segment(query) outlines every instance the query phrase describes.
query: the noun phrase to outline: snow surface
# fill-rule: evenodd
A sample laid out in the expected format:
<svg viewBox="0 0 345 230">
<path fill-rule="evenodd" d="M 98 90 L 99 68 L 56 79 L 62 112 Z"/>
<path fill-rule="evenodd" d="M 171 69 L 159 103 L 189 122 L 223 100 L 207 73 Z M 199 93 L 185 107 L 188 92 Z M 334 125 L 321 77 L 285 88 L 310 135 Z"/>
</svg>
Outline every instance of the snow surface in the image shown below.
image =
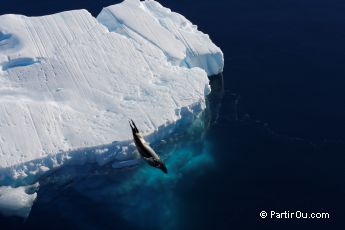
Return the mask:
<svg viewBox="0 0 345 230">
<path fill-rule="evenodd" d="M 193 120 L 205 107 L 205 97 L 210 91 L 207 75 L 219 74 L 223 68 L 223 55 L 220 49 L 194 25 L 181 15 L 172 12 L 155 1 L 126 0 L 122 3 L 104 8 L 96 19 L 87 10 L 77 10 L 39 17 L 28 17 L 21 15 L 0 15 L 0 185 L 18 186 L 32 183 L 45 173 L 64 164 L 83 164 L 87 162 L 96 162 L 101 165 L 115 161 L 114 167 L 125 165 L 133 158 L 133 148 L 128 119 L 133 119 L 149 141 L 153 142 L 168 135 L 176 129 Z M 5 190 L 10 187 L 0 187 Z"/>
<path fill-rule="evenodd" d="M 193 67 L 199 67 L 205 70 L 209 76 L 217 74 L 223 71 L 224 61 L 222 52 L 210 39 L 208 35 L 197 30 L 197 26 L 194 25 L 183 16 L 174 12 L 155 1 L 149 0 L 141 2 L 138 0 L 128 0 L 120 4 L 114 5 L 104 8 L 96 18 L 110 30 L 124 35 L 140 44 L 148 42 L 163 52 L 171 63 L 182 66 Z"/>
</svg>

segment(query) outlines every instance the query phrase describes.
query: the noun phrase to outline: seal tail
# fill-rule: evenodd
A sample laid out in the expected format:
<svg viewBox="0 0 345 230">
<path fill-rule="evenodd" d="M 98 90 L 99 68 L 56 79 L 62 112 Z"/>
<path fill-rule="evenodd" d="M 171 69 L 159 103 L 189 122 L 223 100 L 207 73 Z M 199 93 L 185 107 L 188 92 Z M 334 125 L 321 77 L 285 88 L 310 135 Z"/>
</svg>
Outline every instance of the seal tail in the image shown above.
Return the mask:
<svg viewBox="0 0 345 230">
<path fill-rule="evenodd" d="M 131 120 L 133 119 L 129 120 L 129 123 L 133 133 L 139 133 L 139 131 L 135 124 L 133 120 Z"/>
</svg>

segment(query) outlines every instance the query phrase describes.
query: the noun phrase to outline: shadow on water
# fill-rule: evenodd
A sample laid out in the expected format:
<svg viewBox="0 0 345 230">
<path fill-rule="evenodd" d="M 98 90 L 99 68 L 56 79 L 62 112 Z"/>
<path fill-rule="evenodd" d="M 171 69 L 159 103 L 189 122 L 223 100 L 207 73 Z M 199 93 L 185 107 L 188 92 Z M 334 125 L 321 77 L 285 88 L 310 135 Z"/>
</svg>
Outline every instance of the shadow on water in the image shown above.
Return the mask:
<svg viewBox="0 0 345 230">
<path fill-rule="evenodd" d="M 207 139 L 207 132 L 218 119 L 221 106 L 221 102 L 224 92 L 222 74 L 210 78 L 212 92 L 207 98 L 207 109 L 183 132 L 173 134 L 168 138 L 153 146 L 166 162 L 170 174 L 165 175 L 159 170 L 150 167 L 143 162 L 138 165 L 122 169 L 112 169 L 110 165 L 100 168 L 93 164 L 65 167 L 42 179 L 37 201 L 33 206 L 30 216 L 25 222 L 15 219 L 0 219 L 0 223 L 8 229 L 17 229 L 21 227 L 28 229 L 39 228 L 49 225 L 53 229 L 112 229 L 116 227 L 116 229 L 176 229 L 179 225 L 180 219 L 185 217 L 180 215 L 185 203 L 178 196 L 178 190 L 182 180 L 186 184 L 183 189 L 191 188 L 197 178 L 217 167 L 212 155 L 212 142 Z"/>
</svg>

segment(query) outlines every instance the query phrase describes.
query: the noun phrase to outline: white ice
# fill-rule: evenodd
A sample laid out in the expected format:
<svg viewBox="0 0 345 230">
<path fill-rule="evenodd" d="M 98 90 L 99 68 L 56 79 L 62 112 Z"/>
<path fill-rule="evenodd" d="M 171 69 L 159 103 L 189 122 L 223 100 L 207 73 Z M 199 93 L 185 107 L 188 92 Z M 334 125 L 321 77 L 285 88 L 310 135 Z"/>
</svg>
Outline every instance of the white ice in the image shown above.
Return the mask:
<svg viewBox="0 0 345 230">
<path fill-rule="evenodd" d="M 0 186 L 0 214 L 7 216 L 17 216 L 27 218 L 31 210 L 33 204 L 37 197 L 37 193 L 35 192 L 38 188 L 39 184 L 37 183 L 30 186 L 23 186 L 15 188 L 8 186 Z"/>
<path fill-rule="evenodd" d="M 96 18 L 110 30 L 124 35 L 140 44 L 149 42 L 155 47 L 163 52 L 171 63 L 182 66 L 193 67 L 199 67 L 206 71 L 209 76 L 217 74 L 223 71 L 224 61 L 222 52 L 219 47 L 212 43 L 208 35 L 198 31 L 197 26 L 194 25 L 183 16 L 164 7 L 156 1 L 148 0 L 141 2 L 138 0 L 128 0 L 120 4 L 114 5 L 104 8 Z"/>
<path fill-rule="evenodd" d="M 116 160 L 116 162 L 131 160 L 133 149 L 128 119 L 133 119 L 149 141 L 153 142 L 168 135 L 177 128 L 191 122 L 205 107 L 205 97 L 210 91 L 208 75 L 220 73 L 224 64 L 222 51 L 212 41 L 195 26 L 181 15 L 173 12 L 154 1 L 127 0 L 120 4 L 104 8 L 96 19 L 87 10 L 77 10 L 39 17 L 28 17 L 20 15 L 0 15 L 0 186 L 16 186 L 34 182 L 40 176 L 54 168 L 67 164 L 83 164 L 87 162 L 97 162 L 101 165 Z"/>
</svg>

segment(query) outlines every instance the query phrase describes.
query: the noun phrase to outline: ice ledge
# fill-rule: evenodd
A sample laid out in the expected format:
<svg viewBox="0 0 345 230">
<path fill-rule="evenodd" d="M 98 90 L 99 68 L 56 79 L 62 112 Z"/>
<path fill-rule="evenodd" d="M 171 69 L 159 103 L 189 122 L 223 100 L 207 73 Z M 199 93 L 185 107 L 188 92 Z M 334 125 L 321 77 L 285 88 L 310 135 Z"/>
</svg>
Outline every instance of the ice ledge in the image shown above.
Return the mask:
<svg viewBox="0 0 345 230">
<path fill-rule="evenodd" d="M 86 10 L 69 11 L 42 17 L 28 17 L 17 15 L 0 15 L 0 174 L 0 185 L 10 185 L 17 186 L 31 183 L 47 172 L 66 164 L 82 164 L 86 162 L 96 162 L 101 165 L 116 160 L 126 160 L 131 158 L 131 138 L 127 122 L 127 118 L 133 118 L 151 142 L 166 136 L 177 128 L 187 124 L 205 108 L 205 96 L 210 92 L 206 73 L 212 75 L 221 72 L 224 64 L 222 52 L 209 38 L 181 15 L 173 12 L 154 1 L 127 0 L 120 4 L 104 8 L 96 19 Z"/>
<path fill-rule="evenodd" d="M 44 158 L 40 158 L 5 168 L 0 168 L 0 185 L 10 186 L 14 187 L 33 184 L 43 175 L 50 173 L 62 166 L 73 165 L 82 165 L 88 163 L 97 163 L 100 167 L 111 162 L 114 168 L 122 167 L 122 162 L 136 160 L 139 156 L 133 154 L 136 149 L 132 140 L 126 140 L 124 141 L 115 141 L 109 144 L 95 146 L 76 149 L 71 151 L 63 151 L 49 155 Z M 205 104 L 204 101 L 200 101 L 189 106 L 176 110 L 180 117 L 175 123 L 165 124 L 162 125 L 156 130 L 150 134 L 145 136 L 146 140 L 151 143 L 156 143 L 167 137 L 171 133 L 181 132 L 198 117 L 205 108 Z M 0 192 L 2 187 L 0 186 Z"/>
<path fill-rule="evenodd" d="M 96 163 L 100 165 L 111 163 L 114 168 L 123 167 L 130 162 L 136 162 L 130 131 L 127 120 L 133 118 L 149 141 L 153 143 L 176 131 L 181 130 L 195 119 L 205 107 L 205 97 L 210 91 L 207 75 L 213 75 L 222 72 L 224 63 L 222 52 L 209 38 L 181 15 L 173 12 L 154 1 L 127 0 L 120 4 L 104 8 L 96 20 L 87 10 L 76 10 L 40 17 L 27 17 L 20 15 L 0 15 L 0 212 L 4 215 L 17 215 L 26 218 L 37 195 L 38 184 L 31 186 L 24 186 L 34 183 L 42 176 L 62 166 L 74 164 Z"/>
</svg>

